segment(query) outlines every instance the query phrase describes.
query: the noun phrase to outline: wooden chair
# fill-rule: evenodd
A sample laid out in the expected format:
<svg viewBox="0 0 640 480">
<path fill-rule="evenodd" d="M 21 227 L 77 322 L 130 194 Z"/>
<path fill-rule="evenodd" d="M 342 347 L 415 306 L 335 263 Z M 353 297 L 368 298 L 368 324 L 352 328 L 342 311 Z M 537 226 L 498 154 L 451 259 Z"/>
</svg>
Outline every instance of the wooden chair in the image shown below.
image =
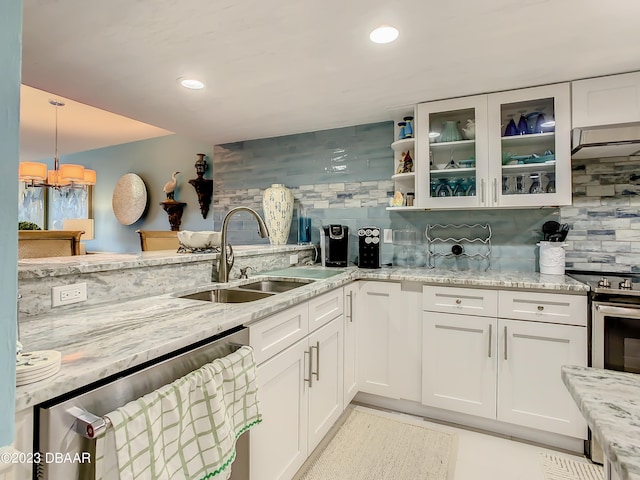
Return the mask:
<svg viewBox="0 0 640 480">
<path fill-rule="evenodd" d="M 80 255 L 80 238 L 84 231 L 80 230 L 18 230 L 18 259 L 67 256 Z"/>
<path fill-rule="evenodd" d="M 140 230 L 136 230 L 140 237 L 141 249 L 143 251 L 170 250 L 178 251 L 179 246 L 179 241 L 177 235 L 178 231 L 162 231 Z"/>
</svg>

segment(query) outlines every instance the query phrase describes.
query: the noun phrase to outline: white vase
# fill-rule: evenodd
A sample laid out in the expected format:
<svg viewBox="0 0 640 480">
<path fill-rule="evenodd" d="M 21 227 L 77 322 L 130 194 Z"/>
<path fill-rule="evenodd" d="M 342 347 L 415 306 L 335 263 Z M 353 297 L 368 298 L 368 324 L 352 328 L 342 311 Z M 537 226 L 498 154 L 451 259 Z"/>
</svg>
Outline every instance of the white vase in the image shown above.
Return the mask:
<svg viewBox="0 0 640 480">
<path fill-rule="evenodd" d="M 282 245 L 287 243 L 292 219 L 294 201 L 292 192 L 282 184 L 273 184 L 265 190 L 263 198 L 263 210 L 265 222 L 269 231 L 269 237 L 271 245 Z"/>
</svg>

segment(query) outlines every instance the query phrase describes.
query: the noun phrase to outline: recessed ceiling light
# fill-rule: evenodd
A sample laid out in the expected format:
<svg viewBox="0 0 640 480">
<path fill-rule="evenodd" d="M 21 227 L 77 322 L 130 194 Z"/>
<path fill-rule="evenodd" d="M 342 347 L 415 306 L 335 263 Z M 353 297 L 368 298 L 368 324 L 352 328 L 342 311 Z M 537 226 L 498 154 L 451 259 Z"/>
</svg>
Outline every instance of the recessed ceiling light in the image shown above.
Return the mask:
<svg viewBox="0 0 640 480">
<path fill-rule="evenodd" d="M 203 82 L 196 79 L 186 78 L 179 78 L 178 80 L 181 85 L 186 88 L 196 90 L 202 89 L 206 86 Z"/>
<path fill-rule="evenodd" d="M 399 31 L 395 27 L 387 25 L 382 25 L 371 32 L 369 37 L 372 42 L 380 44 L 388 43 L 392 42 L 397 39 L 399 35 Z"/>
</svg>

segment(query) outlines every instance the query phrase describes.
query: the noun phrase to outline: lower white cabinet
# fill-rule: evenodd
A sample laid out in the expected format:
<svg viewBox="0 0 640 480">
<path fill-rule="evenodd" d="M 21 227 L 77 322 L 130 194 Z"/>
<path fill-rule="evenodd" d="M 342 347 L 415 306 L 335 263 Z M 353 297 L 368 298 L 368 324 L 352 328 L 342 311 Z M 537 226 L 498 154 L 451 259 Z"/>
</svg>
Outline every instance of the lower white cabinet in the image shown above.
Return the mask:
<svg viewBox="0 0 640 480">
<path fill-rule="evenodd" d="M 308 341 L 304 339 L 257 367 L 257 383 L 263 422 L 250 430 L 250 476 L 251 480 L 272 479 L 290 479 L 305 461 L 307 457 L 308 417 L 309 405 L 306 386 L 304 380 L 308 373 Z"/>
<path fill-rule="evenodd" d="M 396 399 L 420 400 L 420 310 L 422 285 L 410 282 L 393 282 L 361 281 L 356 306 L 357 338 L 357 363 L 359 391 Z"/>
<path fill-rule="evenodd" d="M 538 321 L 425 311 L 423 315 L 422 403 L 430 406 L 497 420 L 576 438 L 586 438 L 586 424 L 560 378 L 561 365 L 587 365 L 587 325 L 556 324 Z M 573 318 L 580 318 L 578 309 L 582 308 L 582 318 L 586 321 L 586 303 L 577 302 L 568 296 L 541 294 L 540 306 L 565 304 L 565 300 L 571 300 Z M 505 297 L 512 297 L 514 292 L 505 292 Z M 424 308 L 439 308 L 427 303 Z M 495 301 L 503 292 L 499 291 Z"/>
<path fill-rule="evenodd" d="M 435 312 L 423 312 L 423 355 L 422 404 L 488 418 L 496 418 L 496 376 L 497 362 L 496 319 L 471 315 L 459 315 Z"/>
<path fill-rule="evenodd" d="M 263 422 L 250 431 L 250 480 L 279 479 L 290 479 L 343 412 L 343 316 L 339 316 L 257 367 L 257 382 L 263 417 Z"/>
<path fill-rule="evenodd" d="M 344 287 L 344 346 L 343 350 L 344 368 L 343 408 L 345 409 L 358 392 L 358 344 L 357 339 L 358 301 L 360 297 L 360 288 L 363 282 L 354 282 Z"/>
<path fill-rule="evenodd" d="M 503 421 L 578 438 L 586 438 L 586 426 L 583 418 L 561 379 L 560 368 L 564 365 L 586 365 L 587 357 L 587 332 L 585 327 L 506 319 L 500 318 L 498 322 L 498 340 L 500 356 L 498 358 L 498 391 L 497 418 Z"/>
</svg>

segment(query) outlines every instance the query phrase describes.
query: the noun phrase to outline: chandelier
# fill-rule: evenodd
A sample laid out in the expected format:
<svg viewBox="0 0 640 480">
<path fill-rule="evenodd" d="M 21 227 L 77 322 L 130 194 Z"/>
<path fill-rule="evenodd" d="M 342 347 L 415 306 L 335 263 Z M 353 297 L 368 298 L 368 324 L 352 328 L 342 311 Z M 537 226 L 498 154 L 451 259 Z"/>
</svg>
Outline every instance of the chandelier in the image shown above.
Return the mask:
<svg viewBox="0 0 640 480">
<path fill-rule="evenodd" d="M 60 164 L 58 154 L 58 109 L 66 104 L 57 100 L 49 100 L 50 104 L 55 107 L 55 145 L 54 170 L 48 170 L 46 164 L 37 162 L 20 162 L 19 167 L 19 181 L 24 182 L 27 187 L 50 187 L 58 190 L 66 188 L 85 188 L 89 185 L 95 185 L 96 181 L 96 174 L 95 170 L 85 169 L 82 165 L 72 164 Z"/>
</svg>

